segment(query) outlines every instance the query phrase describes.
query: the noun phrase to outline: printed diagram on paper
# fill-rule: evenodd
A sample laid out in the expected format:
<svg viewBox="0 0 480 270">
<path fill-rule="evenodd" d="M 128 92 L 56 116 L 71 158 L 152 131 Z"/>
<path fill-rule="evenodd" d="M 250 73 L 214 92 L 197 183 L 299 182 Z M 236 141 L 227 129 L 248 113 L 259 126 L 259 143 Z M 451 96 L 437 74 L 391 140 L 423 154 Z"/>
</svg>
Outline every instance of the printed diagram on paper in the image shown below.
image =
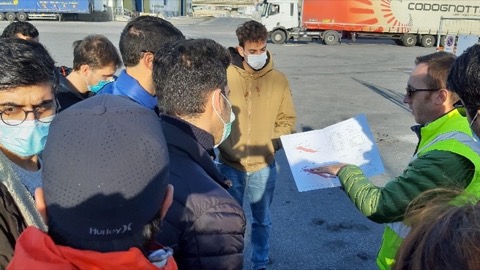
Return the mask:
<svg viewBox="0 0 480 270">
<path fill-rule="evenodd" d="M 324 188 L 339 186 L 338 178 L 325 178 L 305 170 L 327 164 L 340 162 L 358 165 L 367 177 L 375 176 L 384 172 L 384 168 L 377 145 L 376 145 L 365 115 L 362 114 L 357 116 L 322 129 L 282 136 L 281 139 L 287 158 L 290 167 L 298 189 L 300 192 Z"/>
</svg>

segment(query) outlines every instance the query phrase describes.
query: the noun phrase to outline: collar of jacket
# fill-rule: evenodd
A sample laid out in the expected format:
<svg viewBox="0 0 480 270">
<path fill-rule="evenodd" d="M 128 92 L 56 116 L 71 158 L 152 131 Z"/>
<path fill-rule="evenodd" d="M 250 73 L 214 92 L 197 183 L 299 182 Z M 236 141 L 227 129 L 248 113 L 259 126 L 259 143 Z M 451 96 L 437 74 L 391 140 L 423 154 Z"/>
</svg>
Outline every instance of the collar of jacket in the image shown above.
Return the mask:
<svg viewBox="0 0 480 270">
<path fill-rule="evenodd" d="M 415 152 L 425 144 L 429 142 L 439 135 L 444 133 L 453 131 L 457 131 L 465 133 L 470 136 L 472 136 L 472 132 L 466 119 L 466 117 L 461 114 L 458 109 L 455 108 L 433 121 L 425 124 L 421 125 L 412 126 L 411 129 L 416 133 L 419 140 Z"/>
<path fill-rule="evenodd" d="M 47 227 L 35 206 L 34 198 L 22 183 L 18 177 L 13 170 L 12 166 L 10 165 L 11 161 L 0 151 L 0 171 L 1 175 L 0 180 L 0 184 L 4 184 L 10 193 L 22 215 L 25 220 L 25 222 L 28 226 L 32 225 L 44 231 L 47 231 Z"/>
<path fill-rule="evenodd" d="M 267 62 L 266 64 L 262 69 L 258 70 L 254 70 L 250 67 L 247 71 L 244 67 L 243 63 L 244 59 L 238 52 L 237 48 L 231 47 L 230 46 L 229 51 L 232 57 L 232 65 L 239 70 L 240 74 L 245 77 L 261 77 L 273 70 L 274 65 L 273 64 L 273 60 L 270 52 L 268 50 L 267 53 Z"/>
<path fill-rule="evenodd" d="M 60 76 L 59 80 L 58 91 L 59 92 L 70 93 L 79 98 L 80 99 L 85 99 L 89 97 L 94 95 L 95 94 L 89 91 L 85 93 L 82 93 L 78 91 L 75 87 L 66 77 Z"/>
<path fill-rule="evenodd" d="M 152 95 L 140 85 L 136 79 L 127 74 L 125 70 L 123 70 L 117 79 L 112 84 L 112 94 L 117 95 L 121 95 L 126 96 L 145 107 L 149 109 L 154 110 L 158 102 L 156 97 Z"/>
<path fill-rule="evenodd" d="M 162 127 L 165 138 L 168 145 L 177 148 L 186 153 L 198 164 L 199 164 L 212 179 L 226 189 L 227 189 L 231 186 L 225 176 L 222 175 L 217 168 L 209 151 L 213 151 L 213 143 L 210 149 L 205 148 L 198 140 L 193 131 L 193 128 L 198 128 L 188 124 L 190 131 L 186 130 L 188 126 L 184 126 L 184 123 L 180 124 L 180 120 L 174 118 L 174 117 L 162 114 L 161 119 Z"/>
</svg>

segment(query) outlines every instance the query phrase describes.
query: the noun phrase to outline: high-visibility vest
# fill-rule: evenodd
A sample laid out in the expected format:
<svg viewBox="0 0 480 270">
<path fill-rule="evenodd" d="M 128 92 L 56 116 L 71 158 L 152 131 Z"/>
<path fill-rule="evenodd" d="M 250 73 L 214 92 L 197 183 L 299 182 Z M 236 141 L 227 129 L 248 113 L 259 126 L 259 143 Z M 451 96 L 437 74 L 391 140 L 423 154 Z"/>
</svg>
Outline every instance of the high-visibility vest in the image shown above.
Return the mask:
<svg viewBox="0 0 480 270">
<path fill-rule="evenodd" d="M 434 132 L 439 135 L 429 142 L 420 142 L 417 153 L 413 156 L 412 161 L 419 156 L 433 150 L 442 150 L 454 153 L 464 157 L 471 161 L 475 167 L 474 175 L 471 182 L 465 189 L 466 194 L 480 195 L 480 144 L 474 141 L 470 135 L 471 131 L 467 121 L 466 122 L 456 109 L 445 115 L 450 118 L 447 126 L 445 121 L 442 126 Z M 402 222 L 388 223 L 384 231 L 382 244 L 377 257 L 377 264 L 380 270 L 387 270 L 391 268 L 395 262 L 395 256 L 404 238 L 408 235 L 410 228 Z M 435 122 L 430 123 L 435 125 Z"/>
</svg>

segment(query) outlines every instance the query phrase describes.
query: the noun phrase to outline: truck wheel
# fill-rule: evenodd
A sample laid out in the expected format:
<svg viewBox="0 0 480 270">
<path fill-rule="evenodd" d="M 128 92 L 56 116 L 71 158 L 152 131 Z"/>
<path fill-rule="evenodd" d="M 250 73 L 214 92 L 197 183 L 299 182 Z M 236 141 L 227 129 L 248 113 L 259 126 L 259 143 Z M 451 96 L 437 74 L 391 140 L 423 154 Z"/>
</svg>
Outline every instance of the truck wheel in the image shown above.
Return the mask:
<svg viewBox="0 0 480 270">
<path fill-rule="evenodd" d="M 28 16 L 27 15 L 27 14 L 23 12 L 19 12 L 18 14 L 17 12 L 16 19 L 17 17 L 18 21 L 23 22 L 27 21 Z"/>
<path fill-rule="evenodd" d="M 0 21 L 6 20 L 5 19 L 5 14 L 0 12 Z"/>
<path fill-rule="evenodd" d="M 339 40 L 340 40 L 338 33 L 338 32 L 331 30 L 329 30 L 325 32 L 323 36 L 323 40 L 326 45 L 335 45 L 339 44 Z"/>
<path fill-rule="evenodd" d="M 405 34 L 402 38 L 402 42 L 405 47 L 411 47 L 416 45 L 417 41 L 417 36 L 412 34 Z"/>
<path fill-rule="evenodd" d="M 281 44 L 285 43 L 286 39 L 286 34 L 283 30 L 278 29 L 274 31 L 273 31 L 271 35 L 271 39 L 274 44 Z"/>
<path fill-rule="evenodd" d="M 435 42 L 435 37 L 431 35 L 424 35 L 421 40 L 421 45 L 424 47 L 430 47 L 434 46 Z"/>
<path fill-rule="evenodd" d="M 14 21 L 16 17 L 14 13 L 8 12 L 10 13 L 6 13 L 6 19 L 9 21 Z"/>
</svg>

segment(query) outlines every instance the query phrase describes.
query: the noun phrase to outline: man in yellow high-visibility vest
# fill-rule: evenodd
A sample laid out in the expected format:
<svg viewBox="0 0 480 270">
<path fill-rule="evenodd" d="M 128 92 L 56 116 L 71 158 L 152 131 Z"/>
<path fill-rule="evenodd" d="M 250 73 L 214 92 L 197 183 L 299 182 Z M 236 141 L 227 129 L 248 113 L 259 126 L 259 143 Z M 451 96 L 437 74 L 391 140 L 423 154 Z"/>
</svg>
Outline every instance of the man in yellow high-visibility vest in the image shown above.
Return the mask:
<svg viewBox="0 0 480 270">
<path fill-rule="evenodd" d="M 345 192 L 356 206 L 364 215 L 373 221 L 387 224 L 384 232 L 382 245 L 377 258 L 377 264 L 380 269 L 390 269 L 394 263 L 397 250 L 409 231 L 409 227 L 402 222 L 406 208 L 413 199 L 422 192 L 439 187 L 459 187 L 474 193 L 480 193 L 476 190 L 480 182 L 480 160 L 478 144 L 472 139 L 472 133 L 467 119 L 455 105 L 459 100 L 458 95 L 448 89 L 446 83 L 450 68 L 455 59 L 454 55 L 444 52 L 439 52 L 417 58 L 408 81 L 404 101 L 409 106 L 416 121 L 419 125 L 412 127 L 419 139 L 414 155 L 402 174 L 388 182 L 384 187 L 375 186 L 363 173 L 360 168 L 354 165 L 338 164 L 316 168 L 311 171 L 321 175 L 337 175 Z"/>
</svg>

